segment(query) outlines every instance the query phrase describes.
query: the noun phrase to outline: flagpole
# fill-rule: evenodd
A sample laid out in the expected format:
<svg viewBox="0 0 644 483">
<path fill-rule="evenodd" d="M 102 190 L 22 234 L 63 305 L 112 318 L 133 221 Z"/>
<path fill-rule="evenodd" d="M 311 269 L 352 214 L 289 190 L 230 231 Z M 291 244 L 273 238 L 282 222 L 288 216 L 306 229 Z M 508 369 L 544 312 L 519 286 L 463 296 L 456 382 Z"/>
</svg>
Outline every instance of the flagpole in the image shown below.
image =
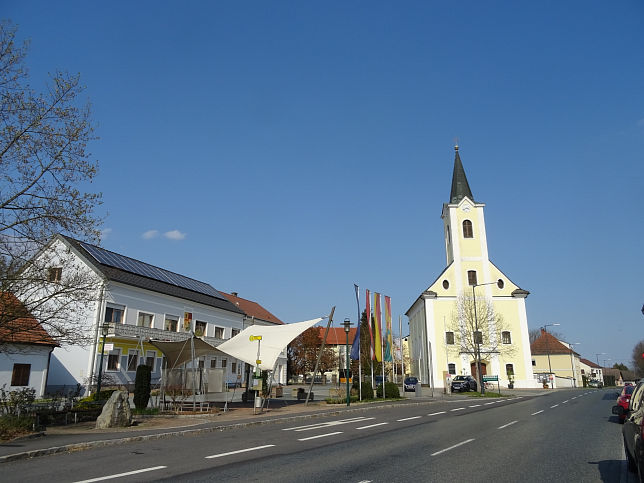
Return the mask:
<svg viewBox="0 0 644 483">
<path fill-rule="evenodd" d="M 361 338 L 360 333 L 361 317 L 359 299 L 359 286 L 356 284 L 354 284 L 356 295 L 358 313 L 357 326 L 358 328 L 355 335 L 359 337 L 358 343 L 359 367 L 359 400 L 362 401 L 362 385 L 361 381 L 362 377 L 361 368 Z"/>
<path fill-rule="evenodd" d="M 399 315 L 399 340 L 400 346 L 401 364 L 401 368 L 403 383 L 404 384 L 405 375 L 404 366 L 404 349 L 402 337 L 402 317 L 403 316 Z"/>
</svg>

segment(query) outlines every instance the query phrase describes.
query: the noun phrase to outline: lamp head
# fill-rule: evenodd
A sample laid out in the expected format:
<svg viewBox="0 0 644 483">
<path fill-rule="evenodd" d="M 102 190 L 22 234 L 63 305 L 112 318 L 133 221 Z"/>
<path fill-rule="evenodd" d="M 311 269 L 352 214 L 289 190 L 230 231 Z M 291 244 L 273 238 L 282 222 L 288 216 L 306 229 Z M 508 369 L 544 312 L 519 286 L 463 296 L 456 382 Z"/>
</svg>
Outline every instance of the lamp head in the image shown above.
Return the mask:
<svg viewBox="0 0 644 483">
<path fill-rule="evenodd" d="M 343 324 L 345 332 L 348 333 L 350 330 L 351 323 L 349 318 L 345 318 Z"/>
</svg>

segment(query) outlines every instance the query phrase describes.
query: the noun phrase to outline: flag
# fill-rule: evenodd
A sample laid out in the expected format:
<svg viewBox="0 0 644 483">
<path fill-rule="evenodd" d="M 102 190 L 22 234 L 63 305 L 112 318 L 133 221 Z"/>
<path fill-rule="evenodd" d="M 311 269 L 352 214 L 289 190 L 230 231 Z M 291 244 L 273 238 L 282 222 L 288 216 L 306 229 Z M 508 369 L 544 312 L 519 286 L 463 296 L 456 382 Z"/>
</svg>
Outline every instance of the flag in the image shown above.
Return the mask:
<svg viewBox="0 0 644 483">
<path fill-rule="evenodd" d="M 365 309 L 367 320 L 367 325 L 369 329 L 370 341 L 370 359 L 373 360 L 374 358 L 374 342 L 372 326 L 371 320 L 372 320 L 371 312 L 370 295 L 370 291 L 365 289 L 366 297 L 366 305 Z"/>
<path fill-rule="evenodd" d="M 380 293 L 374 292 L 374 335 L 374 343 L 375 358 L 377 362 L 382 362 L 382 333 L 381 318 L 380 297 Z"/>
<path fill-rule="evenodd" d="M 351 359 L 356 360 L 360 360 L 360 333 L 361 319 L 359 319 L 357 323 L 357 328 L 354 340 L 352 346 L 350 355 Z M 359 308 L 359 287 L 354 283 L 354 287 L 356 295 L 356 299 L 358 306 L 358 313 L 360 313 Z"/>
<path fill-rule="evenodd" d="M 384 295 L 385 303 L 385 343 L 384 360 L 388 362 L 393 362 L 393 351 L 392 328 L 391 305 L 390 297 Z"/>
</svg>

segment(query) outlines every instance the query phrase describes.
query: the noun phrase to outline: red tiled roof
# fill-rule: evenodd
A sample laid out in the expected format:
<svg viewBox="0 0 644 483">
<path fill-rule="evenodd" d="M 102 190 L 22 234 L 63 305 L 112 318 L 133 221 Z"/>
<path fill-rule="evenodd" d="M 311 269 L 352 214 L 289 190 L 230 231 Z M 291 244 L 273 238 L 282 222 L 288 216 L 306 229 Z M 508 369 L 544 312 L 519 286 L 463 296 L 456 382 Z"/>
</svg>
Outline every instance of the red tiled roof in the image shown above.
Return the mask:
<svg viewBox="0 0 644 483">
<path fill-rule="evenodd" d="M 54 341 L 51 337 L 35 318 L 31 315 L 20 301 L 11 293 L 0 293 L 0 342 L 7 343 L 32 344 L 37 344 L 58 347 L 58 343 Z"/>
<path fill-rule="evenodd" d="M 580 358 L 580 362 L 581 362 L 587 365 L 592 368 L 600 368 L 602 367 L 596 364 L 596 363 L 584 358 Z"/>
<path fill-rule="evenodd" d="M 240 309 L 248 316 L 265 321 L 271 322 L 275 324 L 283 325 L 284 323 L 263 307 L 256 302 L 241 298 L 239 296 L 218 291 L 223 295 Z"/>
<path fill-rule="evenodd" d="M 531 345 L 531 352 L 533 355 L 562 354 L 578 354 L 562 343 L 554 336 L 543 329 L 541 329 L 541 334 Z"/>
<path fill-rule="evenodd" d="M 345 332 L 343 327 L 338 328 L 330 327 L 329 332 L 327 336 L 326 345 L 346 345 L 346 337 Z M 349 344 L 353 344 L 357 329 L 355 328 L 350 328 L 349 333 Z M 326 331 L 326 327 L 317 327 L 320 333 L 320 337 L 323 339 Z"/>
</svg>

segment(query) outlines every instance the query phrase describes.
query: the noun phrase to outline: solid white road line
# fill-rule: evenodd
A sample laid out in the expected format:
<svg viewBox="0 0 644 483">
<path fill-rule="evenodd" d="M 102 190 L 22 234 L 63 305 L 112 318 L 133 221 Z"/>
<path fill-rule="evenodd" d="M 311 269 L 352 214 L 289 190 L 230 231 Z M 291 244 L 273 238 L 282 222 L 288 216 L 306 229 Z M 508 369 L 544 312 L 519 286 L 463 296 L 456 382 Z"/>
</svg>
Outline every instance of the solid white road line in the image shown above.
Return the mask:
<svg viewBox="0 0 644 483">
<path fill-rule="evenodd" d="M 389 423 L 385 422 L 381 422 L 383 423 L 378 423 L 366 426 L 354 428 L 358 430 L 365 429 L 366 429 L 383 425 L 387 425 Z"/>
<path fill-rule="evenodd" d="M 452 446 L 436 452 L 431 454 L 431 456 L 435 456 L 451 450 L 468 443 L 474 441 L 474 439 L 469 439 L 464 441 L 463 441 Z"/>
<path fill-rule="evenodd" d="M 100 481 L 122 477 L 137 474 L 166 468 L 168 466 L 157 466 L 155 467 L 145 468 L 143 469 L 111 475 L 90 479 L 79 481 L 75 483 L 88 483 Z"/>
<path fill-rule="evenodd" d="M 405 418 L 399 419 L 395 421 L 401 422 L 411 420 L 418 419 L 422 417 L 423 416 L 416 416 L 412 417 Z"/>
<path fill-rule="evenodd" d="M 434 416 L 442 414 L 444 414 L 447 412 L 445 411 L 439 411 L 441 412 L 437 412 L 426 415 L 429 416 Z"/>
<path fill-rule="evenodd" d="M 335 435 L 340 434 L 342 434 L 342 432 L 332 432 L 334 433 L 330 433 L 319 435 L 313 436 L 311 437 L 298 439 L 298 441 L 304 441 L 321 438 Z"/>
<path fill-rule="evenodd" d="M 536 412 L 531 414 L 533 416 L 541 413 L 545 410 L 540 410 Z"/>
<path fill-rule="evenodd" d="M 234 451 L 208 456 L 204 457 L 207 459 L 217 458 L 232 455 L 251 451 L 258 450 L 275 446 L 275 445 L 271 444 L 270 445 L 266 445 L 255 447 L 248 448 Z"/>
<path fill-rule="evenodd" d="M 501 426 L 496 429 L 503 429 L 512 425 L 518 422 L 518 420 L 516 420 Z"/>
</svg>

